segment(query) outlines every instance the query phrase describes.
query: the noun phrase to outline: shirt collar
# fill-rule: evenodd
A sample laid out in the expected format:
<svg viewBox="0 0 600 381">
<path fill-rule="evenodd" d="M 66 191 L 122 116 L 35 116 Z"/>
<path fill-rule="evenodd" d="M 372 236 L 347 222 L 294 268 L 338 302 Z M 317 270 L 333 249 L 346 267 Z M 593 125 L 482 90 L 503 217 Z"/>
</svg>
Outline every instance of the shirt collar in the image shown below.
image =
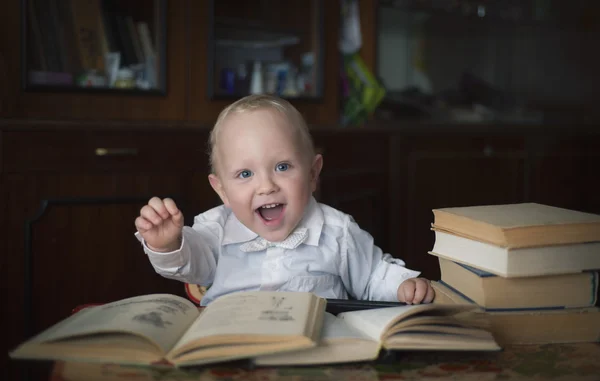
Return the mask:
<svg viewBox="0 0 600 381">
<path fill-rule="evenodd" d="M 303 244 L 314 246 L 318 245 L 324 222 L 323 212 L 312 195 L 306 208 L 304 216 L 296 228 L 308 228 L 308 237 Z M 224 235 L 222 243 L 223 245 L 247 242 L 254 239 L 259 236 L 249 229 L 236 218 L 235 214 L 231 212 L 227 218 L 224 227 Z"/>
<path fill-rule="evenodd" d="M 224 230 L 223 245 L 246 242 L 255 239 L 258 235 L 249 229 L 237 219 L 234 213 L 230 211 L 224 226 Z"/>
</svg>

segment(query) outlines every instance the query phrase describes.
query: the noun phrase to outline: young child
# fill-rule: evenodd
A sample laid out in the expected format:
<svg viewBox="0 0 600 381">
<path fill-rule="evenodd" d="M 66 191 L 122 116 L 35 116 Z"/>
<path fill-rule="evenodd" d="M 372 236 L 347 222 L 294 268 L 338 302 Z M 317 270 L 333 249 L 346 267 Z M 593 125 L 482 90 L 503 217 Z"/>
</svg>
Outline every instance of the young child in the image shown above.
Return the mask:
<svg viewBox="0 0 600 381">
<path fill-rule="evenodd" d="M 207 178 L 224 204 L 196 216 L 192 227 L 184 227 L 182 214 L 172 199 L 152 198 L 135 221 L 137 236 L 156 271 L 163 276 L 189 283 L 211 286 L 200 303 L 204 306 L 222 295 L 237 291 L 256 290 L 307 291 L 326 298 L 396 301 L 411 303 L 427 303 L 432 301 L 434 292 L 428 280 L 417 277 L 420 273 L 405 268 L 403 261 L 393 258 L 374 245 L 372 237 L 355 223 L 350 215 L 316 202 L 313 195 L 323 163 L 322 156 L 315 153 L 310 133 L 300 113 L 287 101 L 267 95 L 252 95 L 236 101 L 221 112 L 210 136 L 212 173 Z"/>
</svg>

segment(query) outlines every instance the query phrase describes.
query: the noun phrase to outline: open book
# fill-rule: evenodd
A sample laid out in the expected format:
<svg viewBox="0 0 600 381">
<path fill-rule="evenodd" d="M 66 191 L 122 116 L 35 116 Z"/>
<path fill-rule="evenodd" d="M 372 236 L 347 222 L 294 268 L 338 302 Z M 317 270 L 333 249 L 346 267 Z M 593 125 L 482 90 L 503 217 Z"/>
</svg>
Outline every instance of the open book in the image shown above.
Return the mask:
<svg viewBox="0 0 600 381">
<path fill-rule="evenodd" d="M 388 350 L 470 350 L 492 351 L 501 349 L 491 334 L 482 328 L 481 321 L 476 325 L 472 324 L 472 312 L 479 309 L 471 305 L 457 305 L 423 304 L 380 308 L 346 312 L 341 313 L 336 316 L 326 312 L 320 344 L 317 347 L 296 351 L 257 357 L 253 361 L 258 365 L 294 365 L 317 364 L 372 360 L 377 358 L 382 348 Z"/>
<path fill-rule="evenodd" d="M 291 292 L 271 292 L 262 291 L 233 293 L 219 298 L 201 311 L 191 302 L 178 296 L 161 294 L 139 296 L 85 309 L 62 321 L 22 344 L 9 354 L 14 359 L 27 359 L 108 362 L 124 364 L 152 364 L 169 363 L 175 366 L 196 365 L 256 356 L 263 354 L 308 348 L 316 345 L 320 336 L 326 301 L 311 293 Z"/>
</svg>

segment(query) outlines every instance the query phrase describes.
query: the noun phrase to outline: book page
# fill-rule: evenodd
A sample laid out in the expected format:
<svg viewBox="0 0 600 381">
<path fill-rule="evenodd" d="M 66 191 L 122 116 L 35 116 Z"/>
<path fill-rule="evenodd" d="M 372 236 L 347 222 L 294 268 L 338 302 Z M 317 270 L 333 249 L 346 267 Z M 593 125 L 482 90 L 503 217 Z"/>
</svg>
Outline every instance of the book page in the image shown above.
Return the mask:
<svg viewBox="0 0 600 381">
<path fill-rule="evenodd" d="M 314 317 L 313 306 L 318 299 L 313 293 L 287 292 L 275 292 L 259 291 L 257 292 L 242 292 L 225 295 L 219 298 L 207 306 L 202 312 L 200 318 L 195 321 L 175 347 L 181 347 L 193 341 L 211 336 L 222 335 L 249 335 L 262 336 L 277 335 L 302 336 L 307 334 L 307 328 Z"/>
<path fill-rule="evenodd" d="M 321 341 L 333 341 L 340 338 L 353 339 L 369 340 L 373 340 L 366 334 L 348 325 L 344 319 L 339 319 L 333 315 L 326 311 L 323 325 L 323 329 L 321 335 Z"/>
<path fill-rule="evenodd" d="M 418 305 L 410 305 L 346 312 L 339 314 L 338 318 L 344 319 L 350 326 L 363 332 L 375 340 L 381 340 L 384 333 L 390 328 L 392 324 L 417 314 L 422 314 L 428 316 L 438 316 L 451 315 L 474 308 L 470 306 L 431 304 L 420 304 Z"/>
<path fill-rule="evenodd" d="M 370 360 L 376 358 L 379 352 L 379 342 L 371 338 L 362 332 L 351 327 L 342 319 L 337 318 L 332 314 L 325 312 L 320 342 L 318 346 L 302 350 L 264 356 L 260 356 L 254 359 L 254 363 L 258 365 L 322 364 L 331 363 L 353 361 L 361 361 Z"/>
<path fill-rule="evenodd" d="M 352 327 L 343 319 L 338 318 L 331 314 L 326 312 L 324 318 L 324 324 L 322 329 L 321 340 L 327 342 L 334 341 L 341 338 L 367 340 L 373 341 L 373 339 L 363 332 Z"/>
<path fill-rule="evenodd" d="M 199 314 L 195 304 L 185 299 L 174 295 L 164 294 L 154 294 L 134 297 L 98 306 L 85 309 L 36 336 L 29 342 L 46 342 L 70 337 L 101 333 L 131 332 L 145 337 L 151 340 L 160 347 L 161 351 L 165 353 L 171 348 Z"/>
<path fill-rule="evenodd" d="M 347 324 L 355 329 L 360 330 L 374 340 L 380 341 L 383 332 L 387 326 L 389 324 L 399 316 L 410 313 L 423 305 L 407 305 L 404 306 L 380 308 L 339 313 L 338 318 L 345 320 Z"/>
</svg>

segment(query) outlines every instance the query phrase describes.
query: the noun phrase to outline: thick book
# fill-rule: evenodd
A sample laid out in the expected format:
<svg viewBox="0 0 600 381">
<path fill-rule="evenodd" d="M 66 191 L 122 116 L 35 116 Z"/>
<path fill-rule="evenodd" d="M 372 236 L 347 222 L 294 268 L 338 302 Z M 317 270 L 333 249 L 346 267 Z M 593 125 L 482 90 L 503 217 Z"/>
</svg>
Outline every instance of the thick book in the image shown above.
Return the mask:
<svg viewBox="0 0 600 381">
<path fill-rule="evenodd" d="M 528 344 L 572 343 L 577 342 L 600 342 L 600 309 L 596 307 L 585 307 L 583 308 L 571 308 L 555 310 L 540 309 L 536 310 L 524 310 L 520 309 L 497 311 L 490 311 L 480 310 L 472 315 L 472 324 L 485 326 L 492 334 L 500 346 Z M 439 282 L 432 282 L 436 295 L 433 304 L 450 305 L 475 305 L 471 302 L 458 293 Z"/>
<path fill-rule="evenodd" d="M 508 278 L 501 277 L 483 270 L 448 260 L 440 257 L 441 282 L 453 289 L 487 310 L 518 309 L 556 309 L 594 306 L 597 300 L 598 282 L 598 272 L 590 271 L 578 273 L 547 276 Z"/>
<path fill-rule="evenodd" d="M 600 268 L 600 242 L 594 242 L 537 247 L 515 248 L 502 247 L 443 231 L 435 229 L 435 244 L 429 254 L 471 266 L 504 277 L 523 277 L 575 273 Z"/>
<path fill-rule="evenodd" d="M 175 295 L 161 294 L 138 296 L 98 306 L 87 308 L 58 323 L 17 347 L 9 355 L 15 359 L 82 361 L 145 365 L 158 364 L 177 366 L 198 365 L 245 358 L 271 353 L 308 348 L 316 345 L 320 336 L 326 300 L 311 293 L 295 292 L 272 292 L 260 291 L 234 293 L 220 297 L 208 306 L 200 310 L 189 300 Z"/>
<path fill-rule="evenodd" d="M 587 213 L 535 203 L 521 203 L 518 204 L 491 205 L 434 209 L 434 228 L 446 231 L 498 246 L 510 248 L 518 248 L 579 243 L 600 241 L 600 215 Z"/>
<path fill-rule="evenodd" d="M 105 47 L 104 43 L 106 36 L 102 19 L 102 13 L 100 1 L 84 1 L 72 0 L 68 2 L 71 9 L 71 28 L 70 33 L 74 34 L 76 39 L 74 48 L 77 59 L 83 70 L 93 70 L 104 71 L 105 67 L 104 62 Z"/>
<path fill-rule="evenodd" d="M 382 350 L 389 351 L 415 350 L 456 351 L 493 351 L 501 349 L 488 331 L 479 324 L 471 325 L 469 318 L 478 308 L 472 305 L 455 305 L 419 304 L 367 309 L 358 309 L 340 313 L 336 316 L 326 312 L 319 346 L 307 349 L 258 357 L 254 359 L 255 364 L 272 366 L 285 365 L 306 365 L 376 360 Z"/>
</svg>

